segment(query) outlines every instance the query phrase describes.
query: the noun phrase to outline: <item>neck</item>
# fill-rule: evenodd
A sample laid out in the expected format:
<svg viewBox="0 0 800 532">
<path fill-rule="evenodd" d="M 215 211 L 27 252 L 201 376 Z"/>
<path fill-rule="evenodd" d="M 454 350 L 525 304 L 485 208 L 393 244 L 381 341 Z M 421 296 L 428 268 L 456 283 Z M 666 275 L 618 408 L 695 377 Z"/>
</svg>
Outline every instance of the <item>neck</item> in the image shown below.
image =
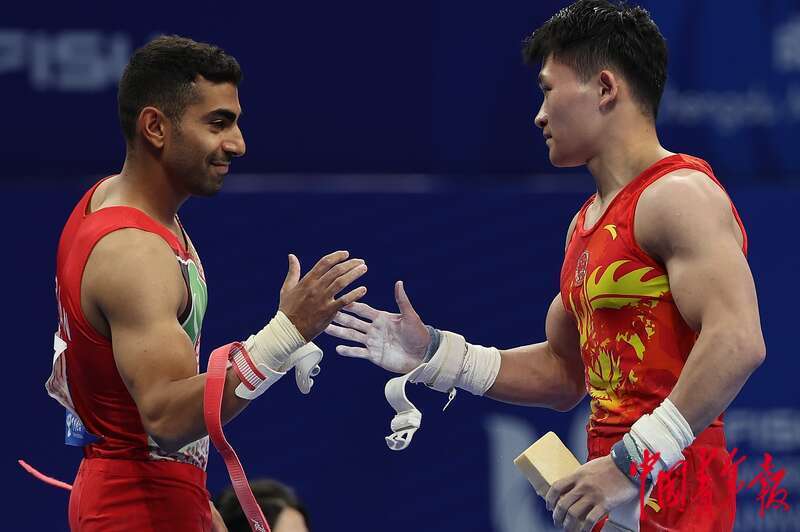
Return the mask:
<svg viewBox="0 0 800 532">
<path fill-rule="evenodd" d="M 616 133 L 610 131 L 604 140 L 604 145 L 596 156 L 587 161 L 587 168 L 594 178 L 597 188 L 597 195 L 601 203 L 607 202 L 622 188 L 633 180 L 644 170 L 659 160 L 673 154 L 660 145 L 654 126 L 648 123 L 637 128 L 625 127 Z"/>
<path fill-rule="evenodd" d="M 138 157 L 129 151 L 117 181 L 117 185 L 114 195 L 120 202 L 140 209 L 156 220 L 169 228 L 173 225 L 178 209 L 189 196 L 185 191 L 178 189 L 165 171 L 162 165 L 145 157 Z"/>
</svg>

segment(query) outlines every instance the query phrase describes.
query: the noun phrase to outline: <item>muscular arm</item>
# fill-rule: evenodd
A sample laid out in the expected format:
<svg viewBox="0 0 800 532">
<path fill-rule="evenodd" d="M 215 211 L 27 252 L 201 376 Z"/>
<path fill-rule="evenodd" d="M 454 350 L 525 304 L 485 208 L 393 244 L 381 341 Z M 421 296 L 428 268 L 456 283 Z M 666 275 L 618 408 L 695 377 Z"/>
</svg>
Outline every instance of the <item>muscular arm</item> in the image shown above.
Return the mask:
<svg viewBox="0 0 800 532">
<path fill-rule="evenodd" d="M 505 402 L 535 406 L 549 407 L 561 411 L 569 411 L 585 396 L 584 374 L 576 325 L 564 308 L 559 294 L 553 300 L 548 311 L 546 321 L 546 342 L 501 351 L 502 360 L 500 370 L 494 383 L 487 393 L 488 397 Z"/>
<path fill-rule="evenodd" d="M 753 279 L 742 249 L 742 234 L 732 214 L 729 200 L 722 190 L 705 175 L 684 169 L 664 177 L 644 192 L 637 207 L 635 229 L 636 238 L 642 247 L 665 264 L 674 300 L 684 319 L 700 335 L 669 398 L 687 420 L 695 435 L 705 429 L 734 399 L 750 375 L 764 360 L 765 352 Z"/>
<path fill-rule="evenodd" d="M 171 452 L 207 434 L 203 414 L 203 397 L 206 375 L 197 373 L 195 352 L 192 343 L 177 321 L 177 316 L 185 298 L 185 286 L 174 255 L 167 245 L 158 236 L 134 229 L 126 229 L 112 233 L 101 240 L 94 249 L 85 269 L 83 284 L 85 300 L 95 305 L 108 324 L 117 368 L 139 411 L 145 431 L 167 452 Z M 246 407 L 249 402 L 235 395 L 234 390 L 240 382 L 233 369 L 228 369 L 222 407 L 222 422 L 227 423 Z"/>
<path fill-rule="evenodd" d="M 502 360 L 500 370 L 493 386 L 488 390 L 487 395 L 496 400 L 523 405 L 548 407 L 561 411 L 568 411 L 575 407 L 585 395 L 584 370 L 580 352 L 579 339 L 575 322 L 564 308 L 560 293 L 551 303 L 547 313 L 545 325 L 546 342 L 501 351 Z M 568 228 L 565 247 L 567 247 L 577 221 L 577 212 Z"/>
</svg>

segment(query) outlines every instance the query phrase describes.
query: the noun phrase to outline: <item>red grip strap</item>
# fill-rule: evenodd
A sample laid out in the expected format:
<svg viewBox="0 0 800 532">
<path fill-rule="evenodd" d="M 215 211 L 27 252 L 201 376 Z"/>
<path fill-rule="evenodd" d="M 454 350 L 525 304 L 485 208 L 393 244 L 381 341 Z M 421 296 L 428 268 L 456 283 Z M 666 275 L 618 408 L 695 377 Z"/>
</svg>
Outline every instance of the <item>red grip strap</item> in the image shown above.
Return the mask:
<svg viewBox="0 0 800 532">
<path fill-rule="evenodd" d="M 20 466 L 33 476 L 38 479 L 50 485 L 71 491 L 73 487 L 72 485 L 43 474 L 28 464 L 23 460 L 19 459 L 18 462 Z"/>
<path fill-rule="evenodd" d="M 235 452 L 226 439 L 223 432 L 221 422 L 221 413 L 222 399 L 225 385 L 227 364 L 231 350 L 236 348 L 244 350 L 244 346 L 236 342 L 215 349 L 211 354 L 208 365 L 204 395 L 204 416 L 209 438 L 223 458 L 226 466 L 235 492 L 244 513 L 253 532 L 270 532 L 270 528 L 262 511 L 255 499 L 242 466 Z"/>
</svg>

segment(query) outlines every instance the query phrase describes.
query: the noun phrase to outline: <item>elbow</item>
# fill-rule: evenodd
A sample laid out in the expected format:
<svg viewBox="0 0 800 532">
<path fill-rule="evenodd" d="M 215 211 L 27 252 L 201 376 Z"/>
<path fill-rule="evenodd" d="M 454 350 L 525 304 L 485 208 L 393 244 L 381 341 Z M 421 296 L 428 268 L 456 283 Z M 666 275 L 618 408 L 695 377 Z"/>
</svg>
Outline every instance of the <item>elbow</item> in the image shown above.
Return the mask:
<svg viewBox="0 0 800 532">
<path fill-rule="evenodd" d="M 148 435 L 156 444 L 163 451 L 170 454 L 178 451 L 183 446 L 178 435 L 175 431 L 170 429 L 172 425 L 166 422 L 163 418 L 159 419 L 144 419 L 144 415 L 142 421 L 144 430 Z"/>
<path fill-rule="evenodd" d="M 766 346 L 763 338 L 759 334 L 758 338 L 747 347 L 749 358 L 751 361 L 753 371 L 763 364 L 766 358 Z"/>
<path fill-rule="evenodd" d="M 741 360 L 746 361 L 751 372 L 755 371 L 758 367 L 762 365 L 766 357 L 766 346 L 759 326 L 750 332 L 744 334 L 740 333 L 736 335 L 739 354 Z"/>
<path fill-rule="evenodd" d="M 745 330 L 733 332 L 729 332 L 729 341 L 732 340 L 732 344 L 733 350 L 742 367 L 751 373 L 764 363 L 766 356 L 766 346 L 759 327 L 754 330 Z"/>
<path fill-rule="evenodd" d="M 580 385 L 576 385 L 569 393 L 565 393 L 560 396 L 558 401 L 554 402 L 551 406 L 553 410 L 560 412 L 568 412 L 574 409 L 582 401 L 586 394 L 586 392 L 582 382 Z"/>
</svg>

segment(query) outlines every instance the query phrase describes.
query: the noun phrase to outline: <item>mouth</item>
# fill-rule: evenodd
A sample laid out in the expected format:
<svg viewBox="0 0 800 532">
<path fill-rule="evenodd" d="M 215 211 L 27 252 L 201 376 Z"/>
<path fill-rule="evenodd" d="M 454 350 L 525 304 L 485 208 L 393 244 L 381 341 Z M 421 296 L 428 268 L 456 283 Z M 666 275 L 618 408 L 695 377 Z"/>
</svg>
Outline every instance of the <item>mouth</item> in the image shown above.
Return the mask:
<svg viewBox="0 0 800 532">
<path fill-rule="evenodd" d="M 223 175 L 228 173 L 230 165 L 230 163 L 223 162 L 217 161 L 218 162 L 213 162 L 212 161 L 211 166 L 218 170 L 219 173 Z"/>
</svg>

